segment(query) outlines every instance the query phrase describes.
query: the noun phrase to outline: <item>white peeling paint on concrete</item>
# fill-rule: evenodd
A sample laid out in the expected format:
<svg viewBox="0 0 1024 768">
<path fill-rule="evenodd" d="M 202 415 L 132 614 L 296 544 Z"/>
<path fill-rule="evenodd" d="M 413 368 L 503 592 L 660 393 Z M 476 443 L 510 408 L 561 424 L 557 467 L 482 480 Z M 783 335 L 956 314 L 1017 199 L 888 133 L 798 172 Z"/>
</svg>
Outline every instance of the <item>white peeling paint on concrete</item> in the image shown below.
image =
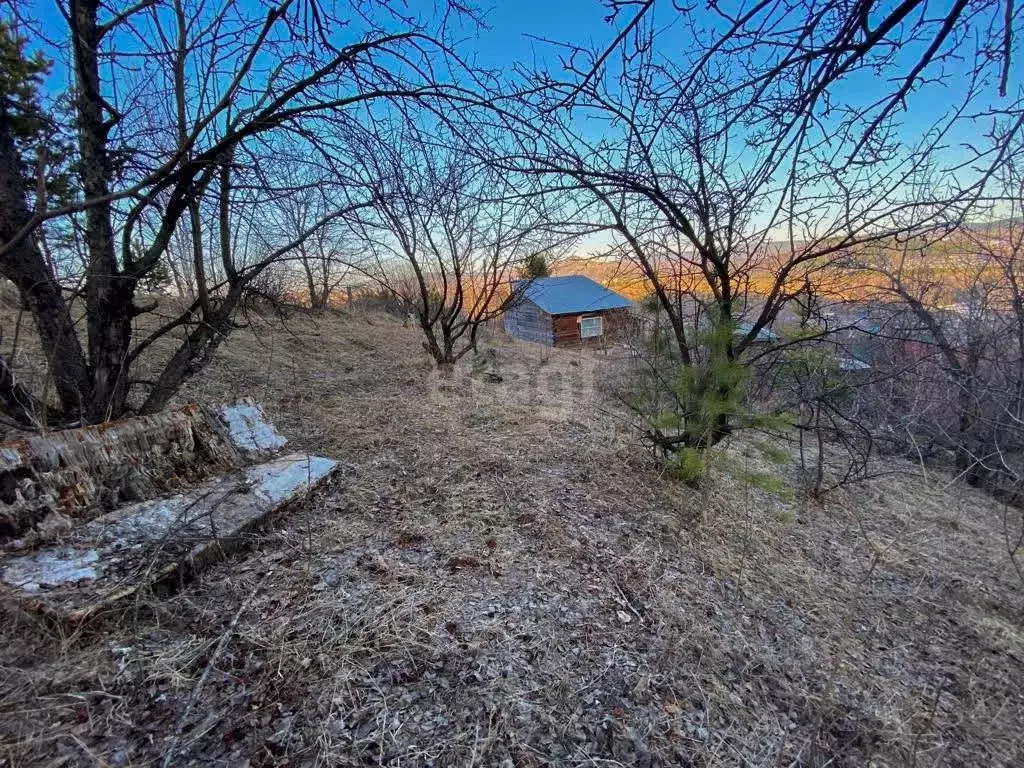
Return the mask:
<svg viewBox="0 0 1024 768">
<path fill-rule="evenodd" d="M 246 454 L 250 454 L 275 451 L 283 447 L 287 442 L 267 420 L 260 406 L 250 401 L 239 401 L 238 403 L 222 406 L 219 410 L 219 416 L 228 428 L 230 438 L 237 448 Z"/>
<path fill-rule="evenodd" d="M 327 458 L 294 453 L 209 481 L 187 492 L 162 499 L 134 504 L 80 526 L 72 535 L 72 545 L 44 547 L 31 554 L 0 558 L 0 580 L 28 595 L 94 580 L 89 589 L 76 589 L 58 599 L 71 603 L 101 600 L 98 596 L 129 582 L 146 583 L 151 574 L 161 572 L 160 564 L 205 559 L 214 548 L 220 553 L 228 540 L 242 536 L 250 527 L 319 484 L 337 468 L 337 462 Z"/>
<path fill-rule="evenodd" d="M 9 585 L 20 588 L 23 592 L 30 593 L 38 592 L 42 587 L 56 587 L 99 578 L 103 569 L 98 565 L 99 555 L 96 550 L 78 550 L 63 548 L 51 550 L 43 550 L 30 555 L 12 558 L 0 576 L 0 580 Z"/>
<path fill-rule="evenodd" d="M 337 467 L 337 461 L 322 457 L 293 454 L 286 457 L 249 468 L 247 473 L 255 493 L 272 503 L 278 503 L 290 498 L 297 492 L 315 484 L 332 472 Z"/>
<path fill-rule="evenodd" d="M 186 526 L 191 518 L 188 511 L 193 510 L 196 515 L 207 511 L 196 503 L 203 499 L 203 495 L 179 494 L 167 498 L 131 505 L 114 514 L 99 518 L 83 526 L 83 534 L 114 551 L 163 540 L 173 528 Z"/>
<path fill-rule="evenodd" d="M 24 462 L 21 453 L 16 449 L 8 447 L 0 447 L 0 460 L 6 467 L 8 469 L 22 466 Z"/>
<path fill-rule="evenodd" d="M 251 513 L 260 513 L 266 508 L 289 500 L 324 478 L 337 466 L 337 462 L 322 457 L 293 454 L 248 468 L 243 477 L 228 476 L 207 483 L 191 492 L 153 501 L 139 503 L 93 521 L 82 528 L 90 539 L 103 544 L 104 550 L 119 551 L 174 538 L 175 533 L 192 537 L 212 536 L 218 528 L 218 520 L 225 516 L 244 518 L 249 516 L 243 510 L 239 516 L 233 512 L 238 507 L 251 507 Z"/>
</svg>

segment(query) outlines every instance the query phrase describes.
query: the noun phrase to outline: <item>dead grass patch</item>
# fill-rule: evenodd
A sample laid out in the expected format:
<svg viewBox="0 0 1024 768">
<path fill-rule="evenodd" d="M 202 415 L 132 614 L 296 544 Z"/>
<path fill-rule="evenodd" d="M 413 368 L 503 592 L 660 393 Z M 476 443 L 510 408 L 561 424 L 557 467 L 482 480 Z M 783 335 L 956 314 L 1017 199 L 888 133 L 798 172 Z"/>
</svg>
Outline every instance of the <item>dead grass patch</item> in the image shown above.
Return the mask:
<svg viewBox="0 0 1024 768">
<path fill-rule="evenodd" d="M 214 402 L 243 394 L 256 397 L 295 446 L 339 458 L 344 467 L 332 487 L 286 519 L 248 554 L 215 566 L 191 587 L 103 630 L 61 640 L 19 617 L 3 625 L 0 700 L 0 760 L 11 764 L 157 765 L 179 732 L 174 764 L 337 765 L 1015 765 L 1021 757 L 1024 715 L 1021 583 L 1004 556 L 998 507 L 974 492 L 909 475 L 881 478 L 814 504 L 751 484 L 749 472 L 791 472 L 738 443 L 729 453 L 749 474 L 722 472 L 701 493 L 664 479 L 599 392 L 605 358 L 527 348 L 488 338 L 500 384 L 462 371 L 444 381 L 430 369 L 415 331 L 387 317 L 324 315 L 237 332 L 187 395 Z"/>
</svg>

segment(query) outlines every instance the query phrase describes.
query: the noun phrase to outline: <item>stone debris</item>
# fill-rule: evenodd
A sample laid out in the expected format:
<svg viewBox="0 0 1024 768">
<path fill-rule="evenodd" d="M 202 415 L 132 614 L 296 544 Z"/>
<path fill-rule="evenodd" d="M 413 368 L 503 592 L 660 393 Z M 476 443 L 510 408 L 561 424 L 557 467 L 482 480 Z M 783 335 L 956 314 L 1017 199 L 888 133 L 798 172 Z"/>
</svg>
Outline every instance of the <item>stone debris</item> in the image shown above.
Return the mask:
<svg viewBox="0 0 1024 768">
<path fill-rule="evenodd" d="M 77 550 L 71 547 L 56 547 L 51 549 L 41 550 L 25 556 L 10 559 L 0 577 L 4 583 L 16 587 L 26 594 L 35 594 L 42 589 L 95 580 L 101 575 L 101 568 L 98 564 L 100 554 L 94 549 Z"/>
<path fill-rule="evenodd" d="M 221 420 L 227 427 L 231 441 L 244 455 L 250 455 L 276 451 L 283 447 L 287 442 L 268 421 L 260 406 L 251 400 L 244 400 L 223 406 L 217 411 Z"/>
<path fill-rule="evenodd" d="M 57 615 L 68 621 L 79 621 L 155 583 L 195 571 L 245 544 L 248 535 L 286 505 L 304 496 L 328 477 L 338 465 L 334 460 L 302 454 L 292 454 L 203 483 L 188 492 L 161 499 L 131 505 L 78 527 L 64 544 L 48 546 L 22 556 L 9 556 L 1 561 L 0 580 L 9 590 L 9 597 L 33 612 Z"/>
<path fill-rule="evenodd" d="M 45 489 L 30 498 L 45 499 L 45 509 L 30 534 L 6 542 L 7 554 L 0 554 L 0 596 L 28 610 L 75 623 L 163 581 L 180 579 L 243 545 L 252 531 L 326 480 L 338 465 L 329 458 L 295 453 L 242 467 L 242 458 L 272 453 L 287 442 L 266 419 L 261 408 L 250 400 L 219 408 L 213 418 L 196 406 L 107 426 L 73 430 L 0 446 L 0 472 L 22 472 L 25 488 Z M 114 473 L 118 462 L 129 465 L 145 476 L 176 471 L 177 492 L 150 496 L 96 515 L 88 514 L 98 506 L 98 491 Z M 63 518 L 69 514 L 74 525 L 58 526 L 45 522 Z M 59 541 L 40 542 L 43 531 L 52 531 Z M 147 485 L 146 490 L 172 485 L 166 481 Z M 16 501 L 25 502 L 29 498 L 19 490 Z M 70 482 L 79 493 L 67 493 Z"/>
<path fill-rule="evenodd" d="M 37 528 L 48 516 L 56 513 L 75 520 L 87 520 L 123 505 L 172 492 L 219 473 L 242 465 L 241 457 L 219 421 L 209 418 L 199 405 L 189 405 L 182 408 L 110 423 L 33 436 L 0 444 L 0 545 L 13 550 L 36 544 L 42 539 Z"/>
</svg>

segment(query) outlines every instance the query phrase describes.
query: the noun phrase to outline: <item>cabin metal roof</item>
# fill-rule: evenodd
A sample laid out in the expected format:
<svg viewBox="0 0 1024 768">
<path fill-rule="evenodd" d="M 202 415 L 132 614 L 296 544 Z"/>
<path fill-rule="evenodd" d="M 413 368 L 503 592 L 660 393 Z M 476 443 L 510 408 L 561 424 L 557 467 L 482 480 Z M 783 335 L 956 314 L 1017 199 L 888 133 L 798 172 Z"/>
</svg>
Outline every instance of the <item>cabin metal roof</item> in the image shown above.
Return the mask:
<svg viewBox="0 0 1024 768">
<path fill-rule="evenodd" d="M 582 275 L 570 275 L 515 281 L 512 286 L 517 290 L 522 290 L 524 296 L 550 315 L 592 312 L 633 307 L 633 302 L 617 293 Z"/>
</svg>

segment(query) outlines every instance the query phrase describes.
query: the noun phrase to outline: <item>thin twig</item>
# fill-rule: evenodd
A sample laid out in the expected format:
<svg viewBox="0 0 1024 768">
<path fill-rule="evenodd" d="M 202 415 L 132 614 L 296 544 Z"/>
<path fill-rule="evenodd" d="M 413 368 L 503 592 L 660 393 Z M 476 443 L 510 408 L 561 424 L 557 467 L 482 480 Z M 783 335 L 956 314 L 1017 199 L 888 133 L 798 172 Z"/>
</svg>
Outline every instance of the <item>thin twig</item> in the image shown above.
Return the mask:
<svg viewBox="0 0 1024 768">
<path fill-rule="evenodd" d="M 246 599 L 242 601 L 227 628 L 222 635 L 199 680 L 177 725 L 171 744 L 166 753 L 162 764 L 163 768 L 169 768 L 174 762 L 183 731 L 193 708 L 196 703 L 210 673 L 232 634 L 242 615 L 254 598 L 272 571 L 265 572 Z"/>
</svg>

